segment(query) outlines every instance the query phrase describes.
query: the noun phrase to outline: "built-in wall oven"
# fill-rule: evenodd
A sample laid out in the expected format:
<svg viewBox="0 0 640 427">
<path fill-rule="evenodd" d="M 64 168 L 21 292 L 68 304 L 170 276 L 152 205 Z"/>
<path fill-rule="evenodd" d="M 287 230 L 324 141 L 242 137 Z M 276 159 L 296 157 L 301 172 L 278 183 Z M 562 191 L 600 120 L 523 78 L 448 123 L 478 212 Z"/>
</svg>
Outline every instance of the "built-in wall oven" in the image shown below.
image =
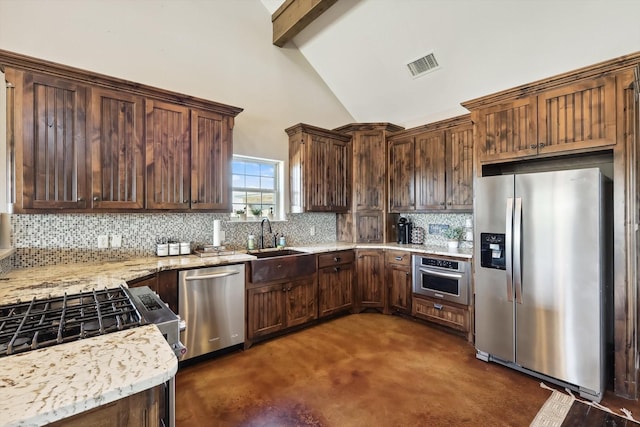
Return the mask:
<svg viewBox="0 0 640 427">
<path fill-rule="evenodd" d="M 470 277 L 471 271 L 469 262 L 446 259 L 429 256 L 413 255 L 412 259 L 413 267 L 413 293 L 423 295 L 465 305 L 469 305 L 470 283 Z"/>
</svg>

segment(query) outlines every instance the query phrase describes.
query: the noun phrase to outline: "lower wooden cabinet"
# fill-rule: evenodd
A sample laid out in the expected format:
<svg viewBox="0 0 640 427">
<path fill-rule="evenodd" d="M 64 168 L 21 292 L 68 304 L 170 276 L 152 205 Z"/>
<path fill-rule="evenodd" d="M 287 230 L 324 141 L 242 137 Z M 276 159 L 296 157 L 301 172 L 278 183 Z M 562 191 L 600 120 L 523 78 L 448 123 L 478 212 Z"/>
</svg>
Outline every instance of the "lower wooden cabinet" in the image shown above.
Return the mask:
<svg viewBox="0 0 640 427">
<path fill-rule="evenodd" d="M 385 271 L 386 281 L 388 288 L 388 294 L 387 298 L 388 304 L 388 311 L 406 314 L 411 314 L 412 284 L 411 253 L 406 251 L 385 251 Z"/>
<path fill-rule="evenodd" d="M 384 283 L 384 253 L 382 250 L 360 249 L 356 251 L 356 273 L 357 277 L 356 300 L 356 306 L 358 311 L 368 308 L 372 308 L 384 310 L 386 303 L 386 295 Z"/>
<path fill-rule="evenodd" d="M 292 280 L 283 281 L 252 287 L 247 290 L 247 337 L 249 341 L 270 335 L 290 327 L 301 325 L 317 318 L 317 302 L 318 291 L 316 274 Z"/>
<path fill-rule="evenodd" d="M 160 385 L 104 405 L 53 423 L 47 425 L 54 427 L 84 427 L 88 426 L 97 427 L 110 427 L 114 426 L 125 427 L 162 427 L 164 424 L 161 420 L 160 396 L 163 391 L 162 385 Z"/>
<path fill-rule="evenodd" d="M 469 334 L 470 332 L 470 312 L 468 307 L 457 304 L 447 302 L 437 299 L 421 296 L 413 295 L 412 312 L 413 316 L 434 322 L 447 327 Z"/>
<path fill-rule="evenodd" d="M 323 254 L 318 256 L 318 279 L 319 315 L 320 318 L 340 312 L 349 311 L 353 309 L 354 299 L 354 262 L 355 256 L 352 250 Z"/>
</svg>

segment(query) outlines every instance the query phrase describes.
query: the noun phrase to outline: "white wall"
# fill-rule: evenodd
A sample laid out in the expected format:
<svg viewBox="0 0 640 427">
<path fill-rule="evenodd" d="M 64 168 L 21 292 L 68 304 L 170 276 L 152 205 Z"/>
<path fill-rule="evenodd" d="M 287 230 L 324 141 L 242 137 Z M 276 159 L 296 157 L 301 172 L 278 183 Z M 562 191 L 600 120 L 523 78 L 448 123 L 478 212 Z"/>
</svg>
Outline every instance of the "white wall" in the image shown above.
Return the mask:
<svg viewBox="0 0 640 427">
<path fill-rule="evenodd" d="M 7 187 L 7 178 L 8 168 L 6 168 L 6 157 L 7 153 L 6 138 L 7 131 L 6 124 L 6 102 L 1 101 L 6 99 L 6 89 L 5 85 L 4 74 L 0 71 L 0 165 L 4 166 L 0 168 L 0 193 L 0 212 L 7 212 L 8 208 L 7 201 L 7 195 L 9 190 Z"/>
<path fill-rule="evenodd" d="M 272 45 L 271 15 L 259 0 L 152 0 L 142 1 L 108 0 L 0 0 L 0 48 L 47 60 L 235 106 L 246 109 L 236 118 L 234 133 L 234 153 L 284 160 L 288 157 L 287 136 L 283 129 L 300 122 L 330 128 L 353 122 L 353 118 L 340 103 L 296 48 L 281 49 Z"/>
</svg>

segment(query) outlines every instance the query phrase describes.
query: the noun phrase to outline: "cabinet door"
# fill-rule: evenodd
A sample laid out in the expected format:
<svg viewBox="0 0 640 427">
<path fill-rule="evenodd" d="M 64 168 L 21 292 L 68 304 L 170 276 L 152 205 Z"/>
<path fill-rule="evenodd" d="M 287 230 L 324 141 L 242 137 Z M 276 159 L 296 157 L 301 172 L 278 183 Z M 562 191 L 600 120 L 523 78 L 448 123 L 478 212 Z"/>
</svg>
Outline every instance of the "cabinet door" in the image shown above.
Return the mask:
<svg viewBox="0 0 640 427">
<path fill-rule="evenodd" d="M 86 88 L 80 84 L 53 77 L 24 72 L 22 119 L 15 136 L 23 147 L 22 156 L 23 201 L 22 208 L 51 209 L 84 209 L 89 207 L 88 203 L 86 139 Z M 19 131 L 24 133 L 20 141 Z"/>
<path fill-rule="evenodd" d="M 355 133 L 353 143 L 353 194 L 355 211 L 384 211 L 386 203 L 385 191 L 386 167 L 386 156 L 385 139 L 380 131 L 364 131 Z"/>
<path fill-rule="evenodd" d="M 280 283 L 249 289 L 247 291 L 247 334 L 249 339 L 271 334 L 285 328 L 284 297 L 287 284 Z"/>
<path fill-rule="evenodd" d="M 355 215 L 356 242 L 361 243 L 382 243 L 384 239 L 384 217 L 383 212 L 377 211 L 371 212 L 357 212 Z"/>
<path fill-rule="evenodd" d="M 190 178 L 191 174 L 190 165 L 189 116 L 189 109 L 181 106 L 157 101 L 148 100 L 146 104 L 146 168 L 147 172 L 146 207 L 150 209 L 188 209 L 190 205 Z"/>
<path fill-rule="evenodd" d="M 305 188 L 304 193 L 306 198 L 305 207 L 305 211 L 312 211 L 316 212 L 329 211 L 329 204 L 326 177 L 328 173 L 329 163 L 329 147 L 331 143 L 329 138 L 316 135 L 311 135 L 311 142 L 306 148 L 308 155 L 308 159 L 307 164 L 303 166 L 305 169 L 305 174 L 303 178 Z"/>
<path fill-rule="evenodd" d="M 446 132 L 446 206 L 448 210 L 471 210 L 473 207 L 473 129 L 472 125 L 466 125 L 457 127 Z"/>
<path fill-rule="evenodd" d="M 351 182 L 350 173 L 351 146 L 350 142 L 335 140 L 331 140 L 328 149 L 328 165 L 326 172 L 325 182 L 329 209 L 332 212 L 347 212 L 350 207 Z"/>
<path fill-rule="evenodd" d="M 301 325 L 317 318 L 317 304 L 318 290 L 317 286 L 316 275 L 315 275 L 291 281 L 287 284 L 286 301 L 286 327 Z"/>
<path fill-rule="evenodd" d="M 374 250 L 358 250 L 356 260 L 357 288 L 357 299 L 356 303 L 359 308 L 385 308 L 384 276 L 384 259 L 382 251 Z"/>
<path fill-rule="evenodd" d="M 178 270 L 166 270 L 158 273 L 157 282 L 157 292 L 162 301 L 169 305 L 169 307 L 174 313 L 178 314 L 178 309 L 179 305 L 178 300 Z"/>
<path fill-rule="evenodd" d="M 354 290 L 353 285 L 354 266 L 351 262 L 350 264 L 342 264 L 331 267 L 322 268 L 318 270 L 319 317 L 323 317 L 334 313 L 348 310 L 353 307 Z"/>
<path fill-rule="evenodd" d="M 231 193 L 230 166 L 232 159 L 232 147 L 230 118 L 210 112 L 191 110 L 191 208 L 224 211 L 231 211 Z"/>
<path fill-rule="evenodd" d="M 92 207 L 114 209 L 144 209 L 144 141 L 143 137 L 144 121 L 144 98 L 120 92 L 93 87 L 90 92 L 88 138 L 91 142 L 92 188 Z"/>
<path fill-rule="evenodd" d="M 477 111 L 477 115 L 478 157 L 481 162 L 491 162 L 537 155 L 537 117 L 536 98 L 532 97 L 490 107 Z"/>
<path fill-rule="evenodd" d="M 415 210 L 415 183 L 414 179 L 415 161 L 414 138 L 406 138 L 391 141 L 389 144 L 389 163 L 388 167 L 389 185 L 389 206 L 390 212 L 402 212 Z"/>
<path fill-rule="evenodd" d="M 420 134 L 415 137 L 415 185 L 416 199 L 415 206 L 416 210 L 424 210 L 445 209 L 445 133 L 441 131 Z"/>
<path fill-rule="evenodd" d="M 538 96 L 539 153 L 554 153 L 569 150 L 590 148 L 616 144 L 616 116 L 615 93 L 615 79 L 612 75 L 602 78 L 578 83 L 565 87 L 545 92 Z"/>
<path fill-rule="evenodd" d="M 386 281 L 389 287 L 389 306 L 392 311 L 400 312 L 408 314 L 411 312 L 412 276 L 410 267 L 396 264 L 386 264 Z"/>
</svg>

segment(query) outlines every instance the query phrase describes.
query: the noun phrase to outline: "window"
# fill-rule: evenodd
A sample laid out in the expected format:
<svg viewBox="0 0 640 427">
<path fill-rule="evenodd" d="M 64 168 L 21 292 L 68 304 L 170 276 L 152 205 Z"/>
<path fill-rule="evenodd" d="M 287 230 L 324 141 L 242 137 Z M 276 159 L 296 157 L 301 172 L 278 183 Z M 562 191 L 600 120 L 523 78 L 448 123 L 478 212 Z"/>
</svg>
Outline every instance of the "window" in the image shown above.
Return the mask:
<svg viewBox="0 0 640 427">
<path fill-rule="evenodd" d="M 253 210 L 261 210 L 263 217 L 272 213 L 274 218 L 280 217 L 280 211 L 279 207 L 280 199 L 279 173 L 282 168 L 280 161 L 240 156 L 233 156 L 232 167 L 232 182 L 233 192 L 232 197 L 233 213 L 243 210 L 251 216 Z"/>
</svg>

